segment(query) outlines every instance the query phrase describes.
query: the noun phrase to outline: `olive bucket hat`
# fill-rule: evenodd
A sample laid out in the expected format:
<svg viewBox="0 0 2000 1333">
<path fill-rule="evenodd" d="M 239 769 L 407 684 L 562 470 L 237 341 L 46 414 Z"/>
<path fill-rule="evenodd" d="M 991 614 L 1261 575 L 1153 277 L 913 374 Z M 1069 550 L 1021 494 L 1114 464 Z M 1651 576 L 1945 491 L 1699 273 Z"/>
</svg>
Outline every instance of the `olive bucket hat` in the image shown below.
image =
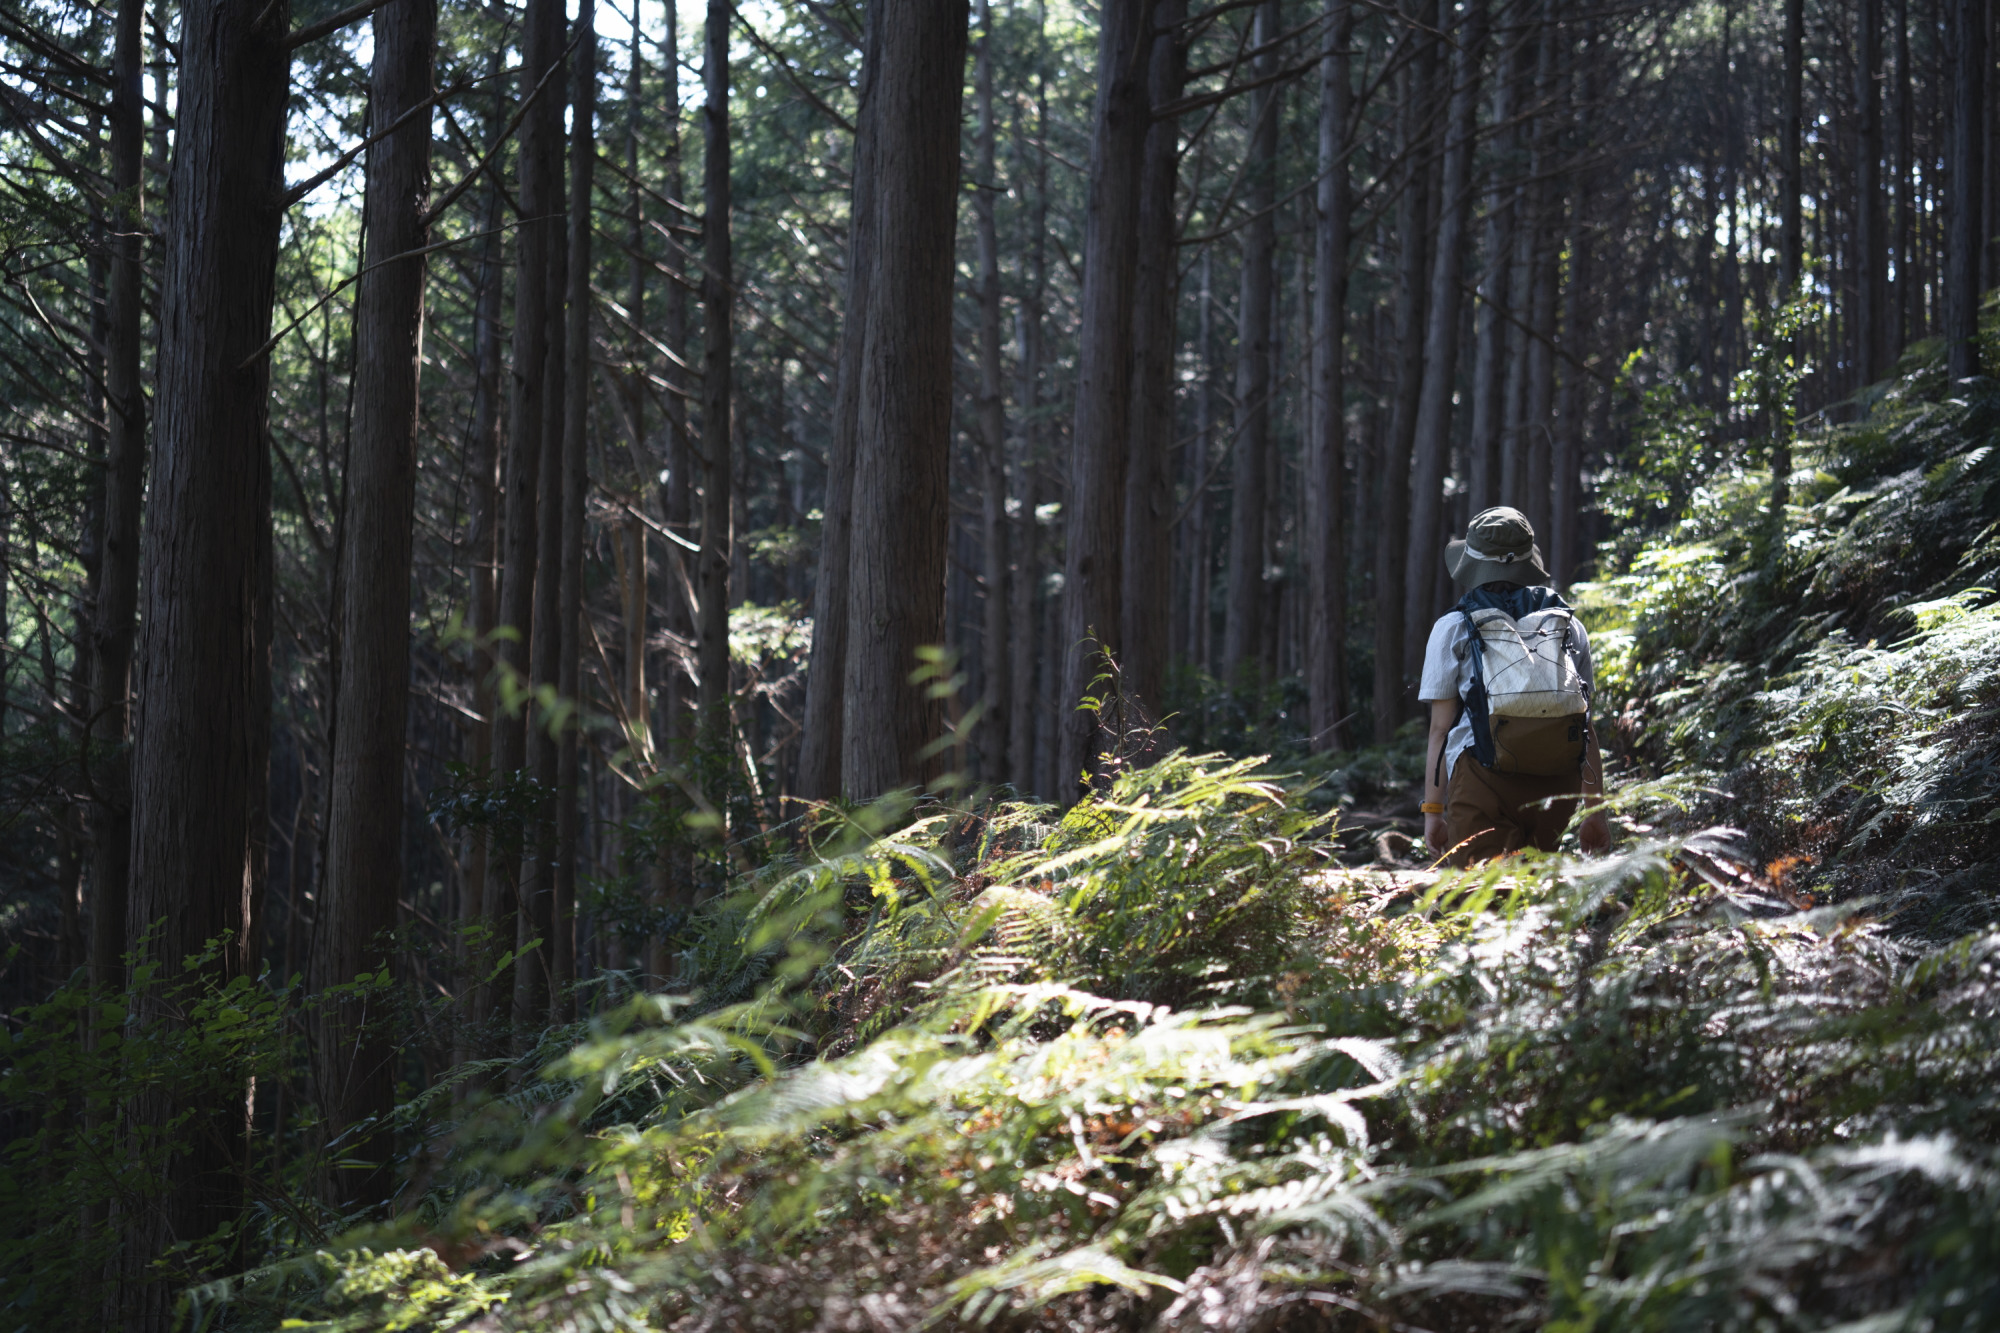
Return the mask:
<svg viewBox="0 0 2000 1333">
<path fill-rule="evenodd" d="M 1504 506 L 1485 509 L 1471 518 L 1465 539 L 1447 542 L 1446 565 L 1454 581 L 1463 589 L 1473 589 L 1490 582 L 1502 581 L 1523 585 L 1546 584 L 1550 581 L 1529 520 L 1519 510 Z"/>
</svg>

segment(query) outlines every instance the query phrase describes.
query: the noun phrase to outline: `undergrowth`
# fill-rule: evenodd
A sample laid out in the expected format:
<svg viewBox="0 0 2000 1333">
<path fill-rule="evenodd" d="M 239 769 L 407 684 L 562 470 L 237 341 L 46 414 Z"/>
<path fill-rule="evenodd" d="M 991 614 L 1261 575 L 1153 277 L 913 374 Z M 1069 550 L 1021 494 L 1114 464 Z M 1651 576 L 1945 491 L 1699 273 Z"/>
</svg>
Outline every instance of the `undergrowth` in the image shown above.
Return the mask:
<svg viewBox="0 0 2000 1333">
<path fill-rule="evenodd" d="M 1926 948 L 1843 908 L 1793 910 L 1749 867 L 1733 833 L 1644 841 L 1607 860 L 1530 859 L 1443 881 L 1386 878 L 1333 863 L 1327 827 L 1246 762 L 1173 755 L 1063 815 L 1039 806 L 932 811 L 901 832 L 768 869 L 714 910 L 774 980 L 751 1000 L 713 1009 L 648 995 L 605 1017 L 539 1076 L 547 1096 L 465 1110 L 422 1165 L 422 1193 L 395 1220 L 190 1293 L 190 1311 L 218 1327 L 682 1329 L 1492 1327 L 1985 1327 L 2000 1297 L 2000 1200 L 1996 932 Z"/>
<path fill-rule="evenodd" d="M 412 1149 L 393 1215 L 361 1227 L 269 1227 L 255 1268 L 185 1292 L 191 1323 L 213 1329 L 1425 1329 L 1981 1330 L 2000 1322 L 2000 929 L 1994 928 L 2000 535 L 1989 434 L 2000 419 L 2000 385 L 1950 385 L 1920 356 L 1851 423 L 1802 436 L 1781 524 L 1767 519 L 1771 479 L 1748 449 L 1693 484 L 1654 487 L 1679 507 L 1664 527 L 1624 534 L 1583 596 L 1599 663 L 1600 724 L 1620 771 L 1621 850 L 1601 860 L 1532 856 L 1445 877 L 1355 866 L 1354 812 L 1395 816 L 1418 740 L 1307 768 L 1177 752 L 1119 775 L 1073 810 L 1004 802 L 814 813 L 684 927 L 683 994 L 642 994 L 546 1039 L 535 1056 L 458 1072 L 402 1111 Z M 40 1283 L 8 1289 L 13 1324 L 51 1328 L 64 1256 L 44 1243 Z M 10 1068 L 62 1085 L 18 1043 Z M 46 1011 L 48 1044 L 85 1016 Z"/>
<path fill-rule="evenodd" d="M 1769 470 L 1735 466 L 1708 476 L 1670 527 L 1614 556 L 1611 575 L 1579 591 L 1593 630 L 1607 738 L 1630 772 L 1706 787 L 1679 825 L 1725 820 L 1745 829 L 1754 858 L 1791 889 L 1836 901 L 1866 900 L 1897 917 L 1899 928 L 1940 940 L 1993 922 L 2000 878 L 2000 657 L 2000 605 L 2000 463 L 1992 444 L 2000 419 L 2000 383 L 1981 377 L 1946 386 L 1934 346 L 1915 351 L 1899 377 L 1861 397 L 1856 420 L 1801 437 L 1781 525 L 1771 522 Z"/>
</svg>

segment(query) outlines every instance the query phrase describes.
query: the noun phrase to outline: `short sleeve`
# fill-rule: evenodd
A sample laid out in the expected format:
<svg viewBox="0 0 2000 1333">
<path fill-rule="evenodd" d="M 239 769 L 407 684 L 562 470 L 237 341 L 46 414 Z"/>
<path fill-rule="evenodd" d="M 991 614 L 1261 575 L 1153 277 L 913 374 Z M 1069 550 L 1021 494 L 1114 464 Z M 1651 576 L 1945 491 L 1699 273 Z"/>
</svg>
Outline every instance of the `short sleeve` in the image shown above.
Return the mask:
<svg viewBox="0 0 2000 1333">
<path fill-rule="evenodd" d="M 1448 615 L 1437 620 L 1430 633 L 1425 652 L 1418 692 L 1419 701 L 1425 703 L 1459 699 L 1459 665 L 1456 650 L 1459 625 L 1456 616 Z"/>
</svg>

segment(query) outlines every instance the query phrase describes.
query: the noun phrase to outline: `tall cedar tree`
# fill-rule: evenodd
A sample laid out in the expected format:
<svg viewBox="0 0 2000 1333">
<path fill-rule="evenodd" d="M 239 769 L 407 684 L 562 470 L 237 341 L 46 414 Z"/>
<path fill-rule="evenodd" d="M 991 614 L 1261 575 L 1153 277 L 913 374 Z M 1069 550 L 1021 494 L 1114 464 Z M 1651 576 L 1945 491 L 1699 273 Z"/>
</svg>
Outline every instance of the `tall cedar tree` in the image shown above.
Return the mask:
<svg viewBox="0 0 2000 1333">
<path fill-rule="evenodd" d="M 362 240 L 368 262 L 359 279 L 355 321 L 354 424 L 344 481 L 337 679 L 325 869 L 314 952 L 316 980 L 321 988 L 387 969 L 403 880 L 404 755 L 409 666 L 410 583 L 417 452 L 419 371 L 422 359 L 431 130 L 426 104 L 433 90 L 437 0 L 389 0 L 373 14 L 373 64 L 368 115 L 377 138 L 368 151 Z M 384 1127 L 394 1104 L 395 1083 L 387 995 L 365 995 L 323 1009 L 320 1052 L 330 1132 L 344 1134 L 367 1121 Z M 372 1203 L 387 1199 L 392 1183 L 388 1150 L 361 1140 L 354 1149 L 372 1167 L 336 1173 L 345 1198 Z"/>
<path fill-rule="evenodd" d="M 986 713 L 981 732 L 982 777 L 1004 782 L 1011 665 L 1009 580 L 1011 567 L 1007 507 L 1007 436 L 1002 359 L 1002 302 L 996 198 L 1000 190 L 997 172 L 997 124 L 993 86 L 994 42 L 990 0 L 978 0 L 975 11 L 979 38 L 975 55 L 976 159 L 973 206 L 977 247 L 979 328 L 976 352 L 980 379 L 977 403 L 981 472 L 981 544 L 983 556 L 983 619 L 980 644 Z"/>
<path fill-rule="evenodd" d="M 1443 608 L 1434 604 L 1444 537 L 1445 502 L 1444 485 L 1451 461 L 1453 409 L 1458 393 L 1457 374 L 1465 235 L 1469 226 L 1473 193 L 1471 182 L 1480 65 L 1484 59 L 1485 0 L 1466 0 L 1460 24 L 1452 34 L 1451 83 L 1443 159 L 1439 219 L 1433 250 L 1423 354 L 1423 379 L 1413 431 L 1410 528 L 1405 560 L 1406 658 L 1418 661 L 1433 619 Z"/>
<path fill-rule="evenodd" d="M 1381 744 L 1390 741 L 1409 710 L 1405 694 L 1405 630 L 1410 499 L 1409 476 L 1423 366 L 1423 342 L 1436 156 L 1430 151 L 1436 59 L 1436 0 L 1414 0 L 1404 44 L 1414 52 L 1401 71 L 1398 116 L 1401 139 L 1401 188 L 1395 225 L 1398 242 L 1395 306 L 1395 397 L 1376 472 L 1380 489 L 1375 557 L 1374 614 L 1375 623 L 1374 706 L 1375 740 Z"/>
<path fill-rule="evenodd" d="M 881 65 L 871 84 L 875 211 L 864 342 L 861 355 L 852 509 L 868 521 L 851 524 L 844 702 L 843 786 L 851 797 L 866 798 L 933 778 L 943 710 L 927 685 L 913 680 L 921 648 L 942 644 L 952 385 L 952 302 L 962 103 L 968 20 L 966 0 L 882 0 L 871 42 Z"/>
<path fill-rule="evenodd" d="M 1177 194 L 1180 154 L 1178 117 L 1158 113 L 1181 96 L 1187 54 L 1179 33 L 1186 0 L 1166 0 L 1155 5 L 1148 61 L 1149 101 L 1154 113 L 1144 142 L 1138 205 L 1129 456 L 1125 503 L 1120 632 L 1126 690 L 1149 718 L 1162 712 L 1169 648 L 1174 501 L 1171 466 L 1175 439 L 1175 357 L 1178 346 L 1179 273 Z"/>
<path fill-rule="evenodd" d="M 1267 606 L 1266 537 L 1273 374 L 1272 351 L 1276 272 L 1276 182 L 1281 91 L 1276 83 L 1282 18 L 1277 0 L 1267 0 L 1257 8 L 1252 40 L 1259 52 L 1252 65 L 1252 79 L 1259 84 L 1250 99 L 1251 132 L 1245 169 L 1244 208 L 1249 217 L 1243 228 L 1238 325 L 1233 459 L 1223 661 L 1224 678 L 1239 685 L 1260 683 L 1265 669 L 1261 651 Z"/>
<path fill-rule="evenodd" d="M 1009 777 L 1024 794 L 1039 791 L 1036 759 L 1039 724 L 1047 708 L 1046 691 L 1037 689 L 1038 663 L 1042 658 L 1038 591 L 1041 550 L 1038 509 L 1040 499 L 1041 447 L 1045 423 L 1040 409 L 1043 336 L 1042 308 L 1047 276 L 1048 156 L 1041 148 L 1047 139 L 1047 93 L 1040 60 L 1045 38 L 1039 27 L 1035 36 L 1037 144 L 1029 146 L 1023 112 L 1015 125 L 1016 165 L 1026 185 L 1024 277 L 1026 288 L 1016 308 L 1021 445 L 1012 486 L 1020 502 L 1020 518 L 1014 546 L 1018 558 L 1011 585 L 1013 599 L 1010 628 L 1014 656 L 1009 668 L 1012 697 L 1009 709 Z"/>
<path fill-rule="evenodd" d="M 129 694 L 137 624 L 142 493 L 146 456 L 146 408 L 141 378 L 143 305 L 142 226 L 143 91 L 141 79 L 143 0 L 119 0 L 115 21 L 109 134 L 112 196 L 109 203 L 105 394 L 108 432 L 99 520 L 98 571 L 89 667 L 89 729 L 94 759 L 93 781 L 97 804 L 91 816 L 92 933 L 89 971 L 94 987 L 115 990 L 123 980 L 131 841 L 130 755 L 128 749 Z"/>
<path fill-rule="evenodd" d="M 561 48 L 545 98 L 550 109 L 549 224 L 545 274 L 547 343 L 543 360 L 539 463 L 536 484 L 536 580 L 532 599 L 529 676 L 539 698 L 558 691 L 560 682 L 567 403 L 572 394 L 567 351 L 568 243 L 569 204 L 564 186 L 563 107 L 577 41 L 562 42 L 566 27 L 560 11 L 553 21 Z M 521 859 L 515 937 L 512 1020 L 516 1052 L 527 1050 L 545 1020 L 551 991 L 557 845 L 558 715 L 528 706 L 523 769 L 533 781 L 526 807 L 530 815 Z"/>
<path fill-rule="evenodd" d="M 667 473 L 663 501 L 665 526 L 676 539 L 667 543 L 665 628 L 680 644 L 693 642 L 693 608 L 685 594 L 692 581 L 687 552 L 695 543 L 691 515 L 693 449 L 687 409 L 688 395 L 679 369 L 687 365 L 689 312 L 688 251 L 669 227 L 664 256 L 670 271 L 684 280 L 668 280 L 662 301 L 662 338 L 673 359 L 665 369 L 671 380 L 664 407 L 667 423 Z M 682 223 L 686 214 L 678 75 L 680 34 L 677 6 L 668 5 L 661 49 L 661 68 L 672 73 L 662 79 L 665 189 L 673 210 L 668 220 Z M 660 731 L 671 761 L 684 766 L 691 733 L 692 686 L 684 669 L 666 671 L 656 706 L 662 713 Z M 689 906 L 693 891 L 688 850 L 676 843 L 647 871 L 649 896 L 655 910 Z M 668 969 L 667 940 L 656 932 L 648 941 L 644 963 L 648 976 L 665 978 Z M 679 809 L 679 796 L 669 797 Z"/>
<path fill-rule="evenodd" d="M 1081 706 L 1108 656 L 1118 657 L 1125 484 L 1131 398 L 1133 313 L 1143 149 L 1150 122 L 1147 87 L 1152 5 L 1146 0 L 1109 0 L 1102 6 L 1097 65 L 1097 92 L 1087 190 L 1074 416 L 1060 642 L 1050 646 L 1062 662 L 1055 798 L 1070 803 L 1097 767 L 1098 713 Z"/>
<path fill-rule="evenodd" d="M 553 73 L 562 48 L 563 14 L 561 0 L 528 0 L 523 23 L 521 88 L 533 101 L 521 118 L 517 192 L 516 264 L 510 418 L 504 474 L 504 507 L 496 669 L 511 680 L 526 679 L 534 613 L 537 564 L 537 497 L 542 467 L 545 379 L 550 318 L 549 251 L 557 239 L 549 216 L 560 187 L 558 172 L 561 101 Z M 482 907 L 494 953 L 515 948 L 524 834 L 516 821 L 502 826 L 489 855 Z M 517 784 L 525 764 L 528 720 L 522 711 L 496 709 L 493 718 L 493 781 Z M 512 969 L 504 969 L 475 994 L 474 1017 L 484 1027 L 504 1026 L 514 990 Z"/>
<path fill-rule="evenodd" d="M 145 540 L 145 636 L 137 685 L 128 933 L 133 950 L 172 983 L 222 982 L 254 971 L 264 864 L 270 714 L 271 558 L 270 462 L 266 444 L 269 339 L 284 190 L 282 171 L 289 60 L 287 0 L 193 0 L 183 7 L 172 185 L 164 241 L 156 389 L 157 425 Z M 247 1123 L 245 1087 L 219 1070 L 212 1103 L 194 1107 L 170 1106 L 156 1090 L 142 1095 L 128 1113 L 140 1133 L 177 1125 L 164 1194 L 155 1206 L 129 1208 L 122 1255 L 129 1299 L 124 1321 L 131 1333 L 165 1333 L 173 1321 L 173 1281 L 152 1264 L 177 1242 L 204 1238 L 238 1219 L 243 1185 L 238 1169 Z M 141 1023 L 172 1024 L 183 1011 L 170 990 L 153 990 L 137 1017 Z"/>
<path fill-rule="evenodd" d="M 1951 0 L 1949 32 L 1953 51 L 1947 199 L 1947 251 L 1945 260 L 1944 325 L 1948 375 L 1955 380 L 1979 374 L 1981 366 L 1977 335 L 1981 259 L 1985 247 L 1982 214 L 1986 130 L 1985 103 L 1988 0 Z"/>
<path fill-rule="evenodd" d="M 724 805 L 731 722 L 730 715 L 728 621 L 732 556 L 732 410 L 734 267 L 732 258 L 729 34 L 733 6 L 726 0 L 710 0 L 706 21 L 704 67 L 704 185 L 702 302 L 704 314 L 704 339 L 700 465 L 702 496 L 697 581 L 698 708 L 697 749 L 713 805 Z"/>
<path fill-rule="evenodd" d="M 1306 470 L 1306 548 L 1308 609 L 1306 668 L 1311 746 L 1317 751 L 1340 750 L 1347 685 L 1345 651 L 1347 576 L 1345 560 L 1345 343 L 1351 198 L 1350 143 L 1352 0 L 1326 0 L 1320 64 L 1319 177 L 1315 199 L 1315 273 L 1312 300 L 1311 411 Z"/>
<path fill-rule="evenodd" d="M 814 636 L 808 675 L 804 727 L 795 783 L 801 797 L 826 801 L 842 795 L 846 665 L 850 633 L 848 611 L 856 438 L 877 209 L 874 163 L 878 99 L 872 94 L 880 75 L 878 6 L 870 5 L 863 14 L 863 44 L 853 156 L 843 314 L 836 354 L 836 377 L 814 608 Z"/>
<path fill-rule="evenodd" d="M 572 67 L 571 168 L 567 277 L 566 374 L 569 386 L 565 402 L 560 517 L 559 660 L 556 684 L 560 698 L 580 698 L 585 504 L 589 482 L 587 462 L 592 349 L 591 323 L 592 199 L 596 158 L 597 49 L 594 0 L 579 0 Z M 581 816 L 579 801 L 580 752 L 578 730 L 573 721 L 563 726 L 557 755 L 555 828 L 556 840 L 550 919 L 548 1022 L 564 1022 L 573 1017 L 576 970 L 575 908 Z"/>
</svg>

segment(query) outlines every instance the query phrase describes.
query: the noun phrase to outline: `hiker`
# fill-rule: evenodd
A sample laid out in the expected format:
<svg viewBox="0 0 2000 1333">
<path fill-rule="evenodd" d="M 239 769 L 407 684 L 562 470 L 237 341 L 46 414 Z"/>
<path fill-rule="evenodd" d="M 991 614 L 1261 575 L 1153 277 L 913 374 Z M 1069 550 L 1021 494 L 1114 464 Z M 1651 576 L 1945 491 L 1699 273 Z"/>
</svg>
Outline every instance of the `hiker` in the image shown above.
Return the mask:
<svg viewBox="0 0 2000 1333">
<path fill-rule="evenodd" d="M 1448 542 L 1445 562 L 1464 598 L 1434 624 L 1426 648 L 1418 696 L 1431 709 L 1422 809 L 1427 847 L 1460 868 L 1529 846 L 1554 852 L 1581 798 L 1601 799 L 1601 760 L 1589 713 L 1593 677 L 1588 639 L 1580 620 L 1551 586 L 1529 519 L 1512 507 L 1494 507 L 1473 516 L 1464 539 Z M 1600 809 L 1585 817 L 1578 838 L 1585 852 L 1603 852 L 1611 841 L 1607 819 Z"/>
</svg>

